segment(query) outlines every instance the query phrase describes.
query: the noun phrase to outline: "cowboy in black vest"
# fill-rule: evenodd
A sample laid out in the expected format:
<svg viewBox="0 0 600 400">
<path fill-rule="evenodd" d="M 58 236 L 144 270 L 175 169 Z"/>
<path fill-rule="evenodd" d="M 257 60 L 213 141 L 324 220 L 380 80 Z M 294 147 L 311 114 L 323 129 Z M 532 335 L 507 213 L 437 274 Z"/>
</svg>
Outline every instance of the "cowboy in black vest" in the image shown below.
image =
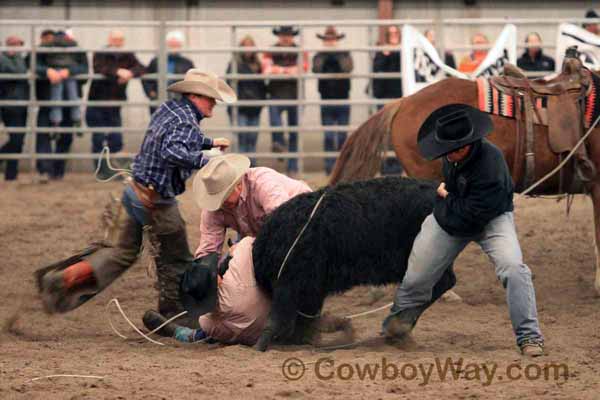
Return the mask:
<svg viewBox="0 0 600 400">
<path fill-rule="evenodd" d="M 419 131 L 418 144 L 421 153 L 428 161 L 443 157 L 443 181 L 437 190 L 438 196 L 433 213 L 426 218 L 412 248 L 405 277 L 397 292 L 390 314 L 383 323 L 384 334 L 393 337 L 403 337 L 411 331 L 420 315 L 431 303 L 432 288 L 464 248 L 472 241 L 477 242 L 495 265 L 496 274 L 507 292 L 507 301 L 512 325 L 522 353 L 529 356 L 543 355 L 543 339 L 538 323 L 534 289 L 529 268 L 523 263 L 522 255 L 513 220 L 513 183 L 503 153 L 495 146 L 483 138 L 494 129 L 489 115 L 465 104 L 450 104 L 436 110 L 426 120 Z"/>
<path fill-rule="evenodd" d="M 294 51 L 290 52 L 283 52 L 263 53 L 262 70 L 265 75 L 289 75 L 292 79 L 270 79 L 267 89 L 271 99 L 276 100 L 298 100 L 298 85 L 296 76 L 299 72 L 298 65 L 299 52 Z M 282 113 L 287 112 L 287 126 L 298 126 L 298 106 L 294 104 L 286 105 L 275 105 L 269 106 L 269 117 L 271 127 L 282 126 Z M 289 141 L 287 147 L 283 132 L 272 132 L 272 143 L 273 151 L 282 152 L 280 151 L 298 152 L 298 137 L 297 132 L 293 131 L 289 133 Z M 273 34 L 278 35 L 278 42 L 272 47 L 280 47 L 297 48 L 293 38 L 299 33 L 291 26 L 283 26 L 273 29 Z M 288 159 L 287 168 L 288 172 L 294 173 L 298 172 L 298 162 L 297 158 Z M 307 54 L 303 54 L 302 67 L 305 73 L 308 68 Z"/>
</svg>

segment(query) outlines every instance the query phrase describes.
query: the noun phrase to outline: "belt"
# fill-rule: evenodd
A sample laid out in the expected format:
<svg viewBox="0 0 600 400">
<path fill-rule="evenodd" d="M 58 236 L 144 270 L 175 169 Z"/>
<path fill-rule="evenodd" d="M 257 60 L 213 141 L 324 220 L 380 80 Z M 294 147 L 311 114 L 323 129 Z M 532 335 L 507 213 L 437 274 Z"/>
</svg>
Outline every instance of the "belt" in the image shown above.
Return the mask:
<svg viewBox="0 0 600 400">
<path fill-rule="evenodd" d="M 161 195 L 157 192 L 155 190 L 152 185 L 145 186 L 138 182 L 133 179 L 130 184 L 136 195 L 141 202 L 145 207 L 149 209 L 153 209 L 157 207 L 157 201 L 161 199 Z"/>
</svg>

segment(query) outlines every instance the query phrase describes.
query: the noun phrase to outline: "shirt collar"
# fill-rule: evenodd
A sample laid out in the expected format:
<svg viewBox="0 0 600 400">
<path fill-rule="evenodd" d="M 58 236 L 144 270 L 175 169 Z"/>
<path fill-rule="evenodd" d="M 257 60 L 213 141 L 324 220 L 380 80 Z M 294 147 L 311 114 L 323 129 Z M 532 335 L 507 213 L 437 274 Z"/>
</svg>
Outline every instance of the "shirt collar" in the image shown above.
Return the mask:
<svg viewBox="0 0 600 400">
<path fill-rule="evenodd" d="M 184 95 L 180 96 L 184 105 L 188 105 L 194 111 L 194 115 L 197 117 L 197 121 L 200 122 L 204 117 L 204 116 L 200 110 L 198 110 L 196 106 Z"/>
</svg>

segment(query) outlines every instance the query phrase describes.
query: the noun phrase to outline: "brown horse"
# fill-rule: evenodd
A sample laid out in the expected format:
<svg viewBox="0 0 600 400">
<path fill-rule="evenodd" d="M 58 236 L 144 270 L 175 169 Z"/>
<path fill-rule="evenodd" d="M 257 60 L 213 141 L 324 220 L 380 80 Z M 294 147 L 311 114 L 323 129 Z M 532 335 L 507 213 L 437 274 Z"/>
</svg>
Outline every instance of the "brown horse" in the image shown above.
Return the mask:
<svg viewBox="0 0 600 400">
<path fill-rule="evenodd" d="M 362 124 L 348 139 L 341 151 L 330 180 L 330 185 L 343 181 L 372 178 L 378 172 L 383 154 L 384 142 L 391 136 L 391 143 L 400 162 L 409 176 L 419 178 L 441 180 L 441 160 L 430 162 L 421 157 L 417 147 L 418 129 L 432 111 L 446 104 L 460 103 L 478 107 L 478 94 L 476 82 L 461 79 L 451 78 L 435 83 L 410 96 L 400 99 L 389 104 Z M 492 115 L 495 130 L 488 138 L 502 150 L 510 167 L 516 187 L 521 187 L 525 178 L 522 166 L 525 161 L 515 159 L 517 142 L 516 137 L 516 120 Z M 558 165 L 558 156 L 551 151 L 547 136 L 549 130 L 546 126 L 534 125 L 535 147 L 535 180 L 540 179 Z M 595 230 L 596 267 L 595 287 L 600 295 L 600 266 L 598 245 L 600 244 L 600 176 L 596 175 L 586 186 L 585 190 L 591 194 L 594 212 Z M 600 171 L 600 128 L 596 128 L 586 141 L 587 153 L 598 171 Z M 559 173 L 538 187 L 533 194 L 557 194 L 559 187 Z"/>
</svg>

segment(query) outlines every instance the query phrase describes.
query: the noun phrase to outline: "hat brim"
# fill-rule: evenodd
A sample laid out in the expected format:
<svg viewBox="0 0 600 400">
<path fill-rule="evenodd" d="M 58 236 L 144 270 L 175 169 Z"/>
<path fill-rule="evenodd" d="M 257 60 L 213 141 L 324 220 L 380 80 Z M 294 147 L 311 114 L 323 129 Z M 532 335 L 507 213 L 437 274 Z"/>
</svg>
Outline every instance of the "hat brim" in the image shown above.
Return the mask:
<svg viewBox="0 0 600 400">
<path fill-rule="evenodd" d="M 203 210 L 214 211 L 218 210 L 233 190 L 238 182 L 248 170 L 250 167 L 251 162 L 249 158 L 240 154 L 228 154 L 223 156 L 219 156 L 227 159 L 234 167 L 236 176 L 232 183 L 221 192 L 214 194 L 209 194 L 202 179 L 199 178 L 198 173 L 194 178 L 192 190 L 196 204 Z"/>
<path fill-rule="evenodd" d="M 237 99 L 237 96 L 234 90 L 225 82 L 221 79 L 218 80 L 218 86 L 216 90 L 202 82 L 187 81 L 183 80 L 173 83 L 166 89 L 171 92 L 180 93 L 188 93 L 210 97 L 228 104 L 234 103 Z"/>
<path fill-rule="evenodd" d="M 331 39 L 340 40 L 344 38 L 345 38 L 346 35 L 342 33 L 334 36 L 328 35 L 316 34 L 317 38 L 318 38 L 322 40 L 326 40 Z"/>
<path fill-rule="evenodd" d="M 442 107 L 434 111 L 425 121 L 420 128 L 417 141 L 419 150 L 422 156 L 429 161 L 434 160 L 460 148 L 477 141 L 490 134 L 493 130 L 493 124 L 488 114 L 466 104 L 451 104 Z M 467 112 L 472 123 L 473 129 L 473 134 L 466 138 L 461 140 L 440 142 L 436 139 L 436 122 L 443 116 L 458 111 L 463 111 Z"/>
<path fill-rule="evenodd" d="M 298 35 L 299 31 L 298 30 L 286 31 L 284 31 L 276 28 L 272 30 L 272 31 L 274 35 L 278 35 L 282 34 L 294 36 Z"/>
<path fill-rule="evenodd" d="M 201 263 L 193 262 L 187 269 L 196 268 L 209 268 L 210 272 L 211 280 L 205 296 L 201 301 L 196 300 L 193 296 L 180 290 L 180 298 L 183 306 L 193 320 L 197 321 L 199 317 L 215 310 L 217 304 L 218 292 L 218 280 L 217 276 L 218 272 L 218 253 L 212 253 L 202 258 Z"/>
</svg>

